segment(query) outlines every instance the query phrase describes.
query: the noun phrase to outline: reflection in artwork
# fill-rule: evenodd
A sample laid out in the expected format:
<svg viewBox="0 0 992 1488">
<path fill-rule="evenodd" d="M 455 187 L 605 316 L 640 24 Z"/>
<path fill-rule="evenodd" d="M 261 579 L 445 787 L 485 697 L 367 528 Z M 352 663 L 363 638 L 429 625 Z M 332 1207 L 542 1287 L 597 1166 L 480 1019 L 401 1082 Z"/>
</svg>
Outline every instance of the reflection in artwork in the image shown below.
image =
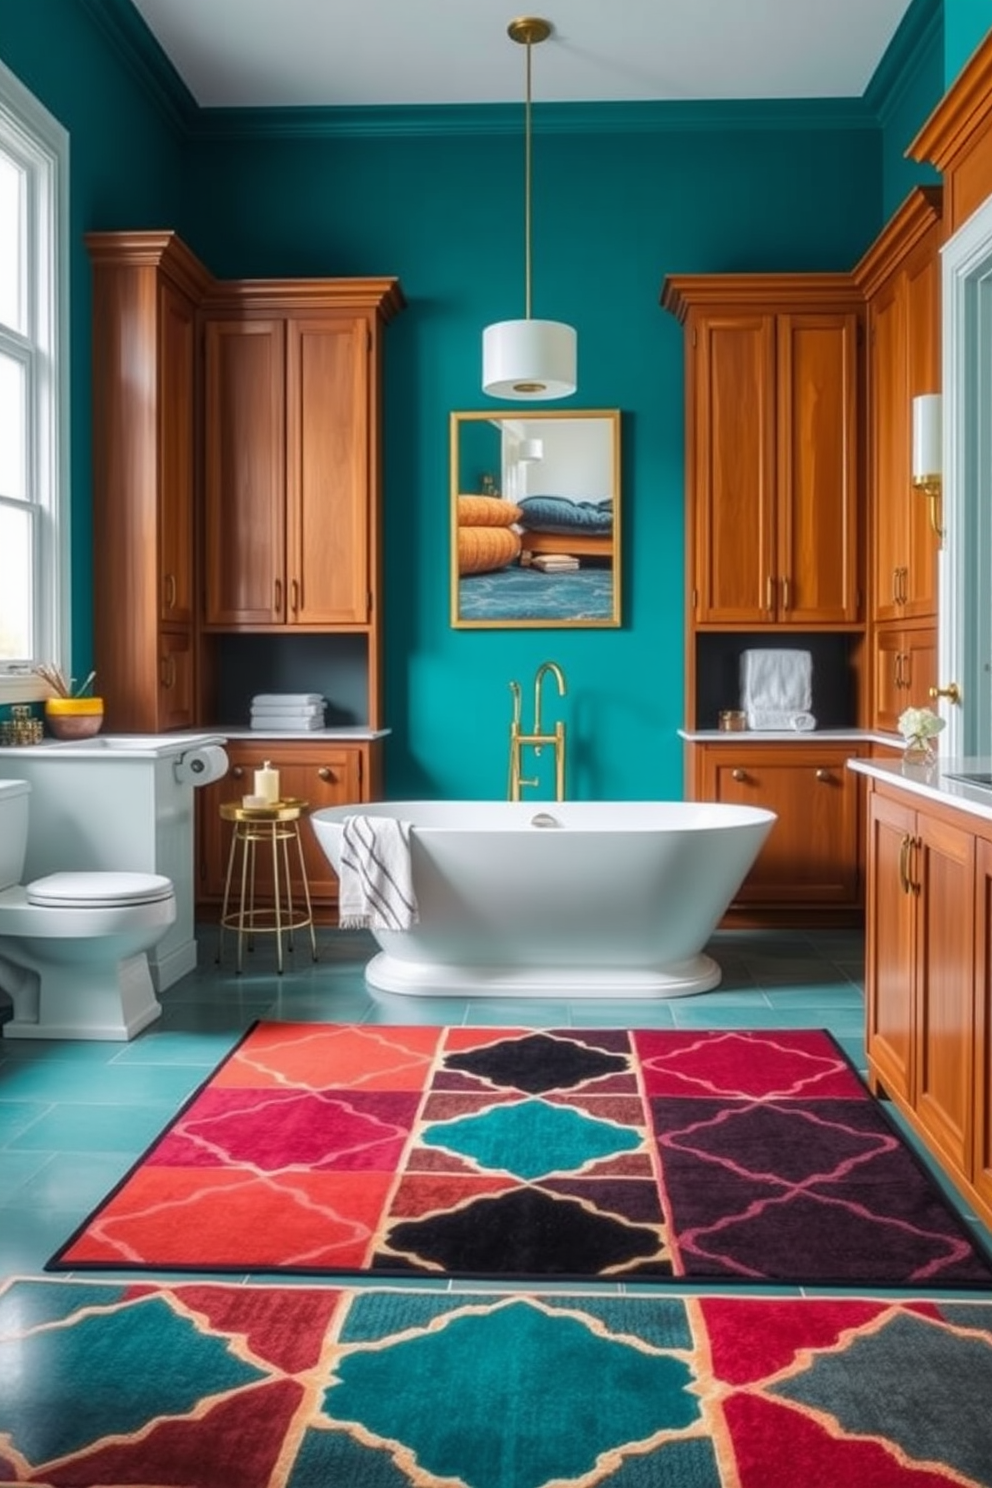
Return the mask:
<svg viewBox="0 0 992 1488">
<path fill-rule="evenodd" d="M 486 414 L 452 414 L 453 588 L 452 623 L 456 625 L 619 625 L 618 559 L 618 413 L 570 413 L 496 417 Z"/>
</svg>

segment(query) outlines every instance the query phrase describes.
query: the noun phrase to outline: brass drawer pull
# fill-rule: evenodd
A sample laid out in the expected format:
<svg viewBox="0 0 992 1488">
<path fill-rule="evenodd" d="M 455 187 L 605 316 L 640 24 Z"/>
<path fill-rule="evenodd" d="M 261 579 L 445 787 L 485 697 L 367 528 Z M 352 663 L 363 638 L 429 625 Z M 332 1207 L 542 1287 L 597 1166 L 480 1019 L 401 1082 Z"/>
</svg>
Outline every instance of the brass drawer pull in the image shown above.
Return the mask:
<svg viewBox="0 0 992 1488">
<path fill-rule="evenodd" d="M 231 774 L 232 778 L 239 780 L 243 778 L 244 772 L 243 766 L 236 765 L 231 768 Z"/>
<path fill-rule="evenodd" d="M 737 767 L 732 772 L 732 777 L 734 781 L 741 782 L 746 781 L 747 777 L 746 771 L 744 769 Z"/>
<path fill-rule="evenodd" d="M 821 767 L 816 770 L 815 777 L 817 781 L 828 783 L 832 781 L 832 775 L 829 769 Z"/>
<path fill-rule="evenodd" d="M 317 770 L 318 778 L 321 780 L 326 782 L 332 780 L 334 777 L 333 771 L 327 766 L 323 766 Z"/>
<path fill-rule="evenodd" d="M 898 868 L 901 891 L 905 894 L 909 894 L 912 890 L 908 874 L 908 858 L 913 839 L 910 834 L 904 834 L 900 846 L 899 864 Z"/>
</svg>

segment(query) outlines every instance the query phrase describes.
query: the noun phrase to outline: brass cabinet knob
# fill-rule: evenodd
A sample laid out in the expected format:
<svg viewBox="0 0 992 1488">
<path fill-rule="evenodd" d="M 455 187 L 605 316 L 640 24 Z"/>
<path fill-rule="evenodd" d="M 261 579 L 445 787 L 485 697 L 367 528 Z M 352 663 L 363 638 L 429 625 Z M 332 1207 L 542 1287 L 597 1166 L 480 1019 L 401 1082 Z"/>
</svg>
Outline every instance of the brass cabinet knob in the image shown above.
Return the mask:
<svg viewBox="0 0 992 1488">
<path fill-rule="evenodd" d="M 319 768 L 317 772 L 319 779 L 326 782 L 333 779 L 333 771 L 328 767 L 324 766 Z"/>
<path fill-rule="evenodd" d="M 831 771 L 829 769 L 820 767 L 816 770 L 815 775 L 816 780 L 820 782 L 830 782 L 832 779 Z"/>
<path fill-rule="evenodd" d="M 746 781 L 747 777 L 745 770 L 741 768 L 735 768 L 732 772 L 732 778 L 738 782 Z"/>
<path fill-rule="evenodd" d="M 934 699 L 942 697 L 946 698 L 953 704 L 958 704 L 961 700 L 961 696 L 960 689 L 957 683 L 952 681 L 945 687 L 930 686 L 929 691 L 929 696 Z"/>
<path fill-rule="evenodd" d="M 232 767 L 231 772 L 232 778 L 240 780 L 243 777 L 244 773 L 243 767 L 236 765 Z"/>
</svg>

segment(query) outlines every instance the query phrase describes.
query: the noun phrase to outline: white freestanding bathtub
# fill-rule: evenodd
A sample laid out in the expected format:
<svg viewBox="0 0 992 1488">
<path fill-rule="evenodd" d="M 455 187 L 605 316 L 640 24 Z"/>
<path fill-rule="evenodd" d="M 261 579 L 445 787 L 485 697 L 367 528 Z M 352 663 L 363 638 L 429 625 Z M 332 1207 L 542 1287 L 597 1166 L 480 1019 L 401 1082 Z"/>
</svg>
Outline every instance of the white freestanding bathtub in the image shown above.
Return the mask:
<svg viewBox="0 0 992 1488">
<path fill-rule="evenodd" d="M 703 949 L 752 864 L 777 817 L 767 810 L 726 804 L 683 802 L 605 802 L 397 801 L 319 809 L 310 818 L 322 850 L 338 872 L 344 818 L 349 815 L 390 816 L 409 822 L 414 887 L 420 919 L 410 930 L 372 930 L 381 949 L 365 969 L 369 985 L 387 992 L 429 996 L 446 995 L 673 998 L 707 991 L 720 983 L 721 969 Z"/>
</svg>

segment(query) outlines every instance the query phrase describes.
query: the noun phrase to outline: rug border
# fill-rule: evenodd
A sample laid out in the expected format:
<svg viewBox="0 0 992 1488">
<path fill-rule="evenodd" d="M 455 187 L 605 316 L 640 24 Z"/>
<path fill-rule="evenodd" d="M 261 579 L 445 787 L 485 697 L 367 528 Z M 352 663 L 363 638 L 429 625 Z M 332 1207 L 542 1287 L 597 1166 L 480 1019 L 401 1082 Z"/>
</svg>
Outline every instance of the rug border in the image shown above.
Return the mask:
<svg viewBox="0 0 992 1488">
<path fill-rule="evenodd" d="M 728 1278 L 694 1278 L 672 1275 L 640 1276 L 630 1274 L 593 1278 L 584 1273 L 556 1273 L 554 1277 L 522 1276 L 511 1282 L 504 1272 L 438 1273 L 435 1278 L 413 1267 L 319 1269 L 284 1265 L 278 1267 L 206 1264 L 140 1265 L 88 1260 L 69 1262 L 61 1259 L 171 1133 L 179 1120 L 231 1061 L 257 1027 L 317 1026 L 330 1028 L 362 1025 L 256 1018 L 180 1106 L 158 1134 L 43 1265 L 43 1273 L 54 1275 L 77 1272 L 103 1276 L 118 1272 L 130 1278 L 155 1275 L 272 1277 L 365 1278 L 370 1286 L 378 1278 L 395 1281 L 432 1279 L 438 1284 L 504 1283 L 509 1286 L 564 1285 L 663 1287 L 666 1293 L 680 1283 L 702 1293 L 734 1285 Z M 987 1282 L 934 1281 L 930 1287 L 936 1292 L 992 1290 L 992 1241 L 974 1230 L 961 1211 L 967 1200 L 952 1187 L 950 1194 L 895 1120 L 889 1097 L 874 1094 L 855 1061 L 832 1030 L 827 1027 L 682 1029 L 642 1029 L 623 1025 L 618 1031 L 629 1033 L 784 1034 L 818 1033 L 828 1039 L 919 1173 L 933 1187 L 962 1238 L 966 1240 L 990 1272 Z M 848 1290 L 852 1285 L 849 1279 L 824 1280 L 754 1283 L 759 1286 Z M 912 1289 L 909 1283 L 862 1281 L 857 1286 L 899 1295 Z M 549 1025 L 527 1031 L 598 1032 L 599 1028 L 554 1029 Z M 478 1025 L 475 1031 L 502 1032 L 502 1025 Z M 437 1024 L 438 1032 L 463 1025 Z"/>
</svg>

